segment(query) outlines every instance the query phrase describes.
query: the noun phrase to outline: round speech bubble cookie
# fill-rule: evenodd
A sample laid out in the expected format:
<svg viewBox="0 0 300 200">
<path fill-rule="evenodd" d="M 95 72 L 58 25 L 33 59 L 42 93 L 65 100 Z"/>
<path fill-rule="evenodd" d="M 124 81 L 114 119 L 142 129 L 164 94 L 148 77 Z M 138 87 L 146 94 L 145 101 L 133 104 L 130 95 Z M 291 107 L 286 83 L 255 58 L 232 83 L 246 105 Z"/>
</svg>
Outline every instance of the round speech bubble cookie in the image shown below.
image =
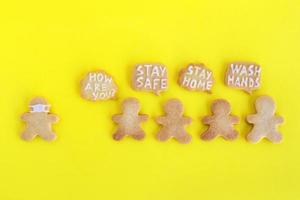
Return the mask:
<svg viewBox="0 0 300 200">
<path fill-rule="evenodd" d="M 260 88 L 261 84 L 261 68 L 259 65 L 252 63 L 230 63 L 228 67 L 225 82 L 229 87 L 241 89 L 245 91 L 250 94 L 251 94 L 253 90 L 256 90 Z"/>
<path fill-rule="evenodd" d="M 184 69 L 180 72 L 178 82 L 180 86 L 190 91 L 195 91 L 206 92 L 210 93 L 214 82 L 213 75 L 212 71 L 207 68 L 204 64 L 191 64 L 186 68 Z"/>
<path fill-rule="evenodd" d="M 89 72 L 86 76 L 81 82 L 81 94 L 83 98 L 92 101 L 102 101 L 111 99 L 115 99 L 118 89 L 116 84 L 113 79 L 110 75 L 103 71 L 95 71 L 93 72 Z"/>
<path fill-rule="evenodd" d="M 132 83 L 133 88 L 138 91 L 145 91 L 152 92 L 158 95 L 162 92 L 167 90 L 168 88 L 168 75 L 167 70 L 165 66 L 160 64 L 139 64 L 135 67 L 134 71 Z"/>
</svg>

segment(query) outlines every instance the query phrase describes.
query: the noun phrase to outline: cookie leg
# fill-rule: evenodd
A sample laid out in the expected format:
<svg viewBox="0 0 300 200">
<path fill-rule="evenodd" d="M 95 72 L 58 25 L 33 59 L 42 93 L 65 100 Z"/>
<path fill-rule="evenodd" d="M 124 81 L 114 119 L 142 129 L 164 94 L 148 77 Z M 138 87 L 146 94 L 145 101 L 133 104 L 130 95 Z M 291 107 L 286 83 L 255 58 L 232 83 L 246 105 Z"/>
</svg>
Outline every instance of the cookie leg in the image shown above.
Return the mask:
<svg viewBox="0 0 300 200">
<path fill-rule="evenodd" d="M 158 140 L 163 142 L 166 141 L 171 138 L 171 134 L 165 131 L 162 130 L 158 132 L 156 137 L 157 137 Z"/>
<path fill-rule="evenodd" d="M 255 131 L 251 131 L 247 136 L 247 140 L 252 143 L 254 143 L 254 144 L 259 142 L 259 141 L 265 136 L 260 133 L 261 132 Z"/>
<path fill-rule="evenodd" d="M 236 130 L 232 130 L 226 134 L 223 135 L 223 138 L 227 140 L 235 140 L 238 136 L 238 132 Z"/>
<path fill-rule="evenodd" d="M 209 129 L 201 135 L 201 139 L 207 141 L 209 141 L 213 139 L 217 136 L 217 133 L 214 131 L 210 129 Z"/>
<path fill-rule="evenodd" d="M 132 137 L 137 140 L 143 140 L 145 138 L 145 134 L 144 131 L 141 130 L 137 132 L 133 134 L 132 133 Z"/>
<path fill-rule="evenodd" d="M 33 133 L 33 131 L 27 130 L 26 130 L 22 133 L 21 138 L 26 141 L 31 141 L 35 138 L 37 134 Z"/>
<path fill-rule="evenodd" d="M 183 144 L 187 144 L 191 142 L 192 138 L 191 135 L 190 135 L 187 133 L 183 134 L 182 134 L 175 137 L 179 142 Z"/>
<path fill-rule="evenodd" d="M 54 141 L 57 137 L 55 133 L 50 131 L 47 132 L 42 134 L 40 134 L 40 138 L 41 137 L 45 140 L 51 142 L 49 141 Z"/>
<path fill-rule="evenodd" d="M 117 141 L 118 141 L 122 140 L 125 136 L 125 134 L 119 130 L 117 131 L 116 132 L 113 136 L 113 139 Z"/>
<path fill-rule="evenodd" d="M 282 137 L 281 133 L 277 132 L 275 132 L 268 134 L 267 137 L 271 142 L 276 143 L 280 143 L 282 141 Z"/>
</svg>

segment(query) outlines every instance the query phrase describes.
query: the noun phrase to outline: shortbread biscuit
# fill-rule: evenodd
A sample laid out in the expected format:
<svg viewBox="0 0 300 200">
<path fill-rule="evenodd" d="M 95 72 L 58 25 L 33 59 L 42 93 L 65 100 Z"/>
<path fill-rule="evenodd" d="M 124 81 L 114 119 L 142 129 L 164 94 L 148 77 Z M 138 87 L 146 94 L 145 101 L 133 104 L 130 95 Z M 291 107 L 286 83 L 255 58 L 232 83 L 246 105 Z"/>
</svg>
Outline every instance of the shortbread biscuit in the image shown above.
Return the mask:
<svg viewBox="0 0 300 200">
<path fill-rule="evenodd" d="M 274 101 L 271 97 L 267 96 L 260 96 L 256 101 L 255 105 L 257 113 L 257 114 L 247 116 L 247 122 L 248 122 L 254 125 L 252 130 L 251 131 L 247 136 L 247 140 L 252 143 L 258 143 L 262 138 L 266 138 L 272 142 L 275 143 L 280 143 L 282 140 L 282 134 L 277 130 L 279 125 L 283 123 L 284 119 L 283 118 L 279 116 L 275 116 L 276 109 L 276 105 Z"/>
<path fill-rule="evenodd" d="M 230 104 L 226 100 L 220 99 L 214 101 L 211 108 L 213 115 L 204 117 L 202 121 L 204 124 L 209 125 L 209 128 L 201 135 L 201 139 L 207 141 L 214 139 L 215 137 L 219 135 L 223 137 L 224 139 L 229 140 L 233 140 L 237 138 L 238 136 L 238 132 L 234 129 L 233 125 L 239 123 L 239 118 L 230 114 L 231 112 L 231 108 Z"/>
<path fill-rule="evenodd" d="M 185 126 L 189 125 L 192 121 L 192 119 L 188 117 L 183 116 L 184 110 L 184 108 L 181 102 L 177 99 L 171 99 L 165 104 L 164 109 L 166 113 L 166 116 L 158 117 L 156 120 L 158 124 L 162 125 L 161 129 L 157 135 L 157 139 L 160 141 L 165 141 L 173 137 L 173 138 L 177 139 L 180 143 L 186 144 L 191 142 L 192 138 L 191 135 L 189 135 L 185 129 Z"/>
<path fill-rule="evenodd" d="M 56 139 L 56 135 L 53 131 L 52 128 L 52 124 L 57 123 L 59 120 L 58 116 L 49 113 L 50 111 L 50 106 L 47 101 L 43 98 L 34 98 L 30 103 L 30 112 L 26 113 L 22 115 L 21 119 L 27 123 L 27 126 L 25 130 L 22 134 L 22 139 L 29 141 L 33 140 L 38 135 L 45 140 L 50 141 L 52 141 Z"/>
<path fill-rule="evenodd" d="M 116 140 L 121 140 L 126 136 L 132 136 L 135 140 L 140 140 L 144 139 L 145 135 L 145 134 L 141 127 L 140 126 L 141 123 L 147 121 L 148 119 L 148 115 L 143 115 L 139 114 L 141 107 L 140 109 L 140 104 L 138 100 L 134 98 L 129 98 L 123 101 L 123 114 L 114 115 L 112 119 L 117 125 L 118 123 L 118 128 L 113 137 Z"/>
<path fill-rule="evenodd" d="M 167 69 L 164 65 L 158 64 L 139 64 L 135 67 L 134 71 L 132 83 L 133 88 L 138 91 L 145 91 L 152 92 L 158 95 L 162 92 L 167 90 L 168 88 L 168 74 Z"/>
<path fill-rule="evenodd" d="M 116 84 L 112 77 L 110 75 L 103 71 L 100 70 L 98 71 L 89 72 L 85 78 L 81 81 L 81 94 L 83 98 L 92 101 L 102 101 L 111 99 L 115 99 L 117 94 L 118 89 Z"/>
<path fill-rule="evenodd" d="M 245 91 L 250 94 L 251 94 L 253 90 L 258 90 L 261 86 L 261 68 L 259 65 L 252 63 L 230 63 L 228 67 L 226 76 L 225 81 L 226 85 L 230 86 L 229 87 L 241 89 Z"/>
<path fill-rule="evenodd" d="M 210 93 L 212 89 L 214 82 L 213 75 L 212 71 L 207 68 L 204 64 L 190 64 L 189 66 L 184 69 L 180 71 L 178 82 L 180 86 L 190 91 L 195 91 L 206 92 Z"/>
</svg>

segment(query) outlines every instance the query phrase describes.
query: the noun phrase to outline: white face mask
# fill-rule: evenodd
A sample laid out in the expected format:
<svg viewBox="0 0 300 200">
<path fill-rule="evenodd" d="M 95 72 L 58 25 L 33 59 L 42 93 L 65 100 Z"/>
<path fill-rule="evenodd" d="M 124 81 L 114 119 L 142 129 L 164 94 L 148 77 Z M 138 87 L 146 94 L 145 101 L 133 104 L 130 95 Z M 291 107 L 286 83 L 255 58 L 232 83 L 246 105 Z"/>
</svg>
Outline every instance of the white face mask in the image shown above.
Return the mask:
<svg viewBox="0 0 300 200">
<path fill-rule="evenodd" d="M 33 113 L 44 113 L 42 112 L 47 113 L 50 111 L 50 105 L 38 104 L 36 105 L 30 106 L 31 110 L 30 112 Z"/>
</svg>

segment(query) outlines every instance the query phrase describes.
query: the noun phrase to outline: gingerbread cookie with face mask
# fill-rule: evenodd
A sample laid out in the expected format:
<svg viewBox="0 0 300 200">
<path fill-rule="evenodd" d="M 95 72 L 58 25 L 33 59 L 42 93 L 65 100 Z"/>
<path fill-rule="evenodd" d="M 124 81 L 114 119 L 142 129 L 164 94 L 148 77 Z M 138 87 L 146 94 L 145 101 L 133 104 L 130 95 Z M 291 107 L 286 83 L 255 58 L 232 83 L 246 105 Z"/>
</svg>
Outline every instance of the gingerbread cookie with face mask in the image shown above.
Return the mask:
<svg viewBox="0 0 300 200">
<path fill-rule="evenodd" d="M 30 112 L 26 113 L 22 115 L 21 119 L 27 123 L 26 129 L 25 130 L 22 134 L 22 139 L 29 141 L 33 140 L 36 136 L 40 136 L 42 138 L 47 141 L 51 141 L 55 140 L 57 136 L 56 135 L 53 131 L 52 128 L 52 124 L 57 123 L 59 120 L 58 116 L 49 113 L 50 111 L 50 106 L 47 101 L 43 98 L 34 98 L 30 103 Z"/>
</svg>

